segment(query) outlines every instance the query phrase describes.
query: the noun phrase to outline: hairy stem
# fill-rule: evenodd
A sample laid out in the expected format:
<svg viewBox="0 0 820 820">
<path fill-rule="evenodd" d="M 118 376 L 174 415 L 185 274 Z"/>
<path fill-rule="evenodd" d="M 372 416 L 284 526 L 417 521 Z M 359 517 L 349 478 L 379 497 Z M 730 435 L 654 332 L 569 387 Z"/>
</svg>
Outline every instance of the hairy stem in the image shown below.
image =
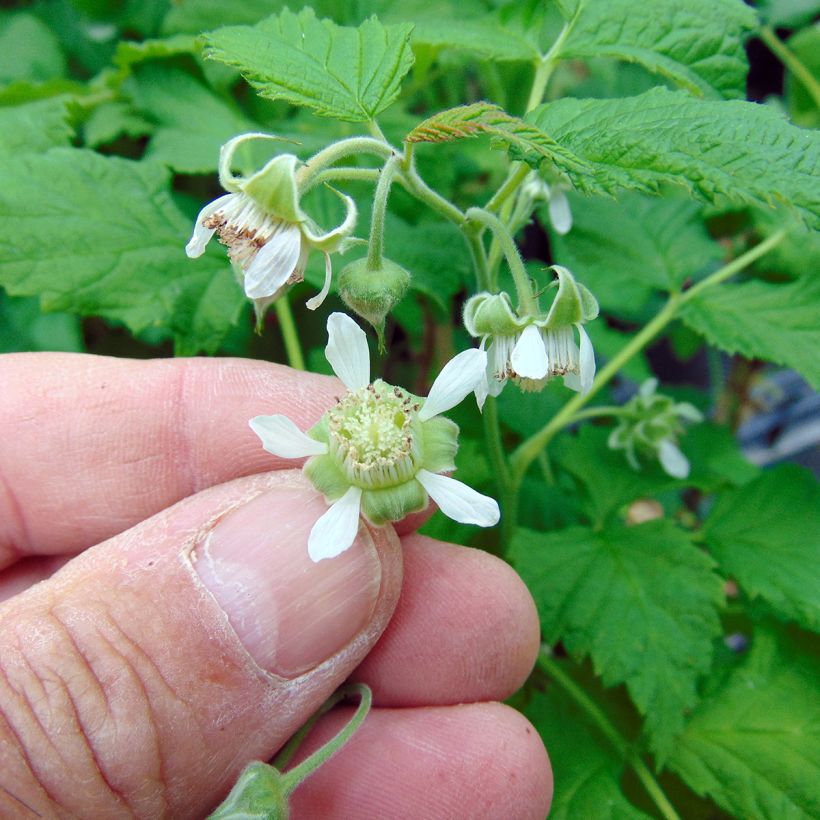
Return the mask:
<svg viewBox="0 0 820 820">
<path fill-rule="evenodd" d="M 306 367 L 298 335 L 287 293 L 274 302 L 289 365 L 295 369 L 304 371 Z"/>
<path fill-rule="evenodd" d="M 311 182 L 314 176 L 336 162 L 350 156 L 360 154 L 372 154 L 386 161 L 394 152 L 392 148 L 385 140 L 363 136 L 345 139 L 332 144 L 318 152 L 306 161 L 304 165 L 297 170 L 296 177 L 300 190 L 308 187 L 312 187 Z"/>
<path fill-rule="evenodd" d="M 599 731 L 617 751 L 634 771 L 665 820 L 680 820 L 679 816 L 651 771 L 634 748 L 621 734 L 591 697 L 581 688 L 552 656 L 549 648 L 542 648 L 538 658 L 538 666 L 547 675 L 554 680 L 569 697 L 582 709 Z"/>
<path fill-rule="evenodd" d="M 367 265 L 370 270 L 378 270 L 382 265 L 382 261 L 384 237 L 384 223 L 390 189 L 402 157 L 393 154 L 385 164 L 381 172 L 374 196 L 368 250 Z"/>
</svg>

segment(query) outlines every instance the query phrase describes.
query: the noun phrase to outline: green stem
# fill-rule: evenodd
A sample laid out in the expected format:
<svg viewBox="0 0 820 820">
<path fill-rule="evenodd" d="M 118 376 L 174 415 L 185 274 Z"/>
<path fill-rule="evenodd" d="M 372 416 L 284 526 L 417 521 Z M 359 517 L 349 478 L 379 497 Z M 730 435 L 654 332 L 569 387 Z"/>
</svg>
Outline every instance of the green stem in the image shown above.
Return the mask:
<svg viewBox="0 0 820 820">
<path fill-rule="evenodd" d="M 379 270 L 382 266 L 384 235 L 384 223 L 390 189 L 402 158 L 394 154 L 385 164 L 381 172 L 374 196 L 367 260 L 367 266 L 371 271 Z"/>
<path fill-rule="evenodd" d="M 281 331 L 289 364 L 292 368 L 304 371 L 306 367 L 295 323 L 287 293 L 275 301 L 275 308 Z"/>
<path fill-rule="evenodd" d="M 352 155 L 365 153 L 374 155 L 386 161 L 394 152 L 390 145 L 382 140 L 371 137 L 362 136 L 345 139 L 332 144 L 318 152 L 306 161 L 304 165 L 297 170 L 296 177 L 300 190 L 310 184 L 313 177 L 335 162 Z"/>
<path fill-rule="evenodd" d="M 518 187 L 529 174 L 532 169 L 525 163 L 516 163 L 510 168 L 510 173 L 505 181 L 487 203 L 485 206 L 485 210 L 496 212 L 511 195 L 514 194 Z"/>
<path fill-rule="evenodd" d="M 359 695 L 360 703 L 352 718 L 338 734 L 301 763 L 283 774 L 282 783 L 287 793 L 291 791 L 345 745 L 360 726 L 369 712 L 372 702 L 372 692 L 365 684 L 351 684 L 339 690 L 323 705 L 317 714 L 311 719 L 314 723 L 317 718 L 326 713 L 343 699 L 353 694 Z M 300 741 L 305 735 L 300 733 Z"/>
<path fill-rule="evenodd" d="M 479 291 L 485 291 L 494 292 L 496 288 L 493 288 L 485 250 L 481 240 L 480 233 L 469 229 L 465 228 L 462 232 L 467 243 L 471 256 L 476 277 L 477 287 Z"/>
<path fill-rule="evenodd" d="M 511 235 L 503 223 L 493 214 L 481 208 L 470 208 L 466 213 L 467 219 L 491 229 L 504 252 L 514 280 L 517 292 L 520 310 L 530 315 L 536 315 L 538 311 L 537 303 L 533 295 L 528 275 L 519 251 Z"/>
<path fill-rule="evenodd" d="M 781 40 L 770 26 L 763 26 L 760 32 L 761 39 L 808 91 L 816 107 L 820 108 L 820 84 L 811 72 L 790 48 Z"/>
<path fill-rule="evenodd" d="M 444 218 L 461 228 L 466 220 L 464 213 L 450 202 L 428 186 L 421 178 L 412 166 L 407 168 L 397 177 L 397 181 L 401 183 L 410 193 Z"/>
<path fill-rule="evenodd" d="M 648 767 L 634 748 L 621 734 L 595 702 L 572 678 L 550 654 L 548 649 L 542 648 L 538 658 L 538 667 L 556 682 L 563 690 L 585 713 L 600 732 L 612 745 L 634 771 L 665 820 L 680 820 L 680 817 Z"/>
<path fill-rule="evenodd" d="M 370 120 L 367 124 L 368 130 L 373 137 L 383 142 L 387 142 L 386 138 L 381 128 L 378 124 L 376 120 Z"/>
<path fill-rule="evenodd" d="M 324 183 L 340 181 L 351 181 L 378 182 L 380 175 L 380 169 L 370 168 L 335 167 L 323 170 L 312 176 L 301 188 L 302 195 Z"/>
<path fill-rule="evenodd" d="M 495 478 L 502 513 L 501 526 L 501 555 L 505 552 L 514 531 L 514 526 L 509 530 L 510 523 L 515 521 L 517 517 L 517 493 L 512 483 L 502 439 L 497 404 L 494 397 L 488 396 L 485 402 L 482 415 L 489 459 Z"/>
<path fill-rule="evenodd" d="M 781 229 L 750 250 L 712 274 L 684 293 L 672 293 L 662 310 L 626 344 L 598 373 L 589 391 L 585 394 L 576 394 L 544 427 L 522 443 L 512 455 L 510 461 L 514 482 L 520 482 L 531 463 L 556 434 L 574 420 L 579 410 L 602 389 L 619 370 L 640 351 L 675 318 L 681 305 L 689 301 L 705 290 L 721 283 L 767 253 L 785 237 L 786 231 Z"/>
<path fill-rule="evenodd" d="M 620 406 L 608 406 L 601 405 L 584 409 L 574 414 L 568 424 L 574 424 L 582 420 L 610 416 L 619 416 L 624 414 L 624 408 Z"/>
</svg>

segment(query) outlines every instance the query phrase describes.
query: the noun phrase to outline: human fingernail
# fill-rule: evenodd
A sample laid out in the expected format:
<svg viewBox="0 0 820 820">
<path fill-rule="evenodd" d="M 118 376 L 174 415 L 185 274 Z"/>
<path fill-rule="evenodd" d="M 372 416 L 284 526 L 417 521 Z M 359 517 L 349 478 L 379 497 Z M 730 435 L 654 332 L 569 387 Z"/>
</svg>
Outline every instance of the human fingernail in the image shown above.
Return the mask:
<svg viewBox="0 0 820 820">
<path fill-rule="evenodd" d="M 322 499 L 306 489 L 282 487 L 267 492 L 228 514 L 195 549 L 192 561 L 202 581 L 225 612 L 235 632 L 258 665 L 282 677 L 292 678 L 312 669 L 341 650 L 367 625 L 373 612 L 381 582 L 381 566 L 375 547 L 365 527 L 361 528 L 352 548 L 335 558 L 315 563 L 308 557 L 307 542 L 311 528 L 328 507 Z"/>
</svg>

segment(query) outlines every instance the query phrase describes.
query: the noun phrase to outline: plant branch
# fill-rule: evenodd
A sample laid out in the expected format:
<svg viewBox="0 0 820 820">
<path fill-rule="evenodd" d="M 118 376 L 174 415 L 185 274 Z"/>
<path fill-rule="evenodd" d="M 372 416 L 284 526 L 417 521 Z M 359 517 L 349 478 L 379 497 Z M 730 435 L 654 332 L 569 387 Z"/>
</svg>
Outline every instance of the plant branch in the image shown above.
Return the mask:
<svg viewBox="0 0 820 820">
<path fill-rule="evenodd" d="M 367 262 L 368 269 L 377 270 L 382 267 L 384 232 L 384 223 L 390 189 L 401 160 L 400 156 L 394 154 L 387 161 L 381 171 L 378 183 L 375 190 L 371 220 L 371 227 L 369 239 Z"/>
<path fill-rule="evenodd" d="M 820 84 L 811 72 L 797 56 L 777 35 L 771 26 L 762 26 L 760 36 L 763 41 L 805 88 L 810 95 L 816 107 L 820 109 Z"/>
<path fill-rule="evenodd" d="M 665 820 L 680 820 L 680 817 L 650 770 L 631 743 L 625 739 L 597 704 L 572 678 L 551 655 L 549 647 L 542 647 L 538 660 L 538 667 L 557 683 L 561 688 L 585 713 L 599 731 L 610 743 L 634 771 Z"/>
<path fill-rule="evenodd" d="M 281 331 L 289 364 L 292 368 L 303 371 L 306 369 L 305 362 L 300 343 L 289 300 L 287 293 L 275 301 L 275 308 Z"/>
</svg>

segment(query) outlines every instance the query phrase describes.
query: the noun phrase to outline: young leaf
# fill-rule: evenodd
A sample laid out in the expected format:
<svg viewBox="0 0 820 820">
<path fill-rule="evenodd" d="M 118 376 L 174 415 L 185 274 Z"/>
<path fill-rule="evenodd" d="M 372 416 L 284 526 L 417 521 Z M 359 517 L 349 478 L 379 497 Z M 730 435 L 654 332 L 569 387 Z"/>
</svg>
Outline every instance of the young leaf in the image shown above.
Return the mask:
<svg viewBox="0 0 820 820">
<path fill-rule="evenodd" d="M 740 101 L 699 101 L 686 94 L 660 88 L 626 99 L 578 100 L 569 98 L 539 106 L 526 119 L 574 154 L 575 164 L 563 164 L 563 156 L 556 153 L 552 159 L 581 191 L 612 193 L 622 187 L 654 192 L 664 183 L 683 185 L 699 199 L 723 206 L 730 203 L 775 205 L 779 203 L 794 207 L 810 225 L 820 225 L 820 190 L 815 182 L 820 171 L 820 135 L 791 126 L 781 115 L 769 107 Z M 536 166 L 541 160 L 540 155 L 522 156 Z M 578 162 L 588 165 L 592 170 L 578 170 Z"/>
<path fill-rule="evenodd" d="M 722 600 L 722 582 L 712 570 L 713 562 L 690 542 L 686 534 L 668 520 L 658 520 L 632 527 L 611 527 L 600 532 L 578 527 L 550 533 L 520 530 L 512 543 L 511 558 L 531 590 L 538 604 L 545 641 L 552 643 L 561 640 L 574 656 L 590 655 L 606 686 L 625 683 L 635 704 L 646 717 L 646 727 L 659 758 L 669 752 L 674 737 L 684 726 L 684 711 L 697 702 L 696 681 L 710 666 L 712 639 L 720 630 L 717 609 Z"/>
<path fill-rule="evenodd" d="M 555 792 L 549 815 L 550 820 L 648 820 L 649 816 L 640 811 L 627 800 L 620 788 L 620 781 L 623 774 L 624 762 L 612 746 L 588 720 L 587 716 L 554 685 L 545 693 L 535 692 L 523 708 L 523 712 L 533 723 L 549 749 L 555 783 Z"/>
<path fill-rule="evenodd" d="M 720 246 L 709 237 L 700 216 L 701 206 L 682 195 L 650 196 L 634 192 L 625 192 L 616 199 L 568 194 L 574 219 L 572 230 L 564 236 L 553 233 L 551 237 L 557 262 L 577 272 L 582 282 L 592 290 L 604 310 L 626 319 L 641 319 L 645 308 L 657 290 L 679 289 L 685 280 L 700 273 L 723 254 Z M 542 214 L 541 223 L 549 226 L 548 215 Z"/>
<path fill-rule="evenodd" d="M 747 63 L 743 42 L 757 24 L 755 12 L 740 0 L 653 0 L 650 15 L 643 0 L 583 0 L 581 8 L 560 51 L 560 57 L 569 59 L 607 57 L 638 63 L 698 96 L 705 97 L 745 98 Z"/>
<path fill-rule="evenodd" d="M 731 353 L 738 352 L 749 358 L 760 358 L 788 366 L 800 372 L 816 389 L 820 389 L 820 359 L 813 352 L 820 348 L 820 281 L 813 273 L 792 283 L 774 284 L 762 281 L 750 281 L 739 284 L 727 284 L 703 291 L 682 307 L 681 316 L 688 325 L 702 334 L 713 344 Z"/>
<path fill-rule="evenodd" d="M 52 29 L 35 16 L 27 13 L 11 14 L 4 12 L 0 20 L 0 85 L 17 80 L 44 81 L 59 77 L 65 73 L 66 61 L 57 37 Z"/>
<path fill-rule="evenodd" d="M 415 126 L 405 137 L 405 142 L 412 143 L 424 142 L 437 143 L 488 135 L 499 140 L 531 159 L 536 165 L 543 160 L 555 161 L 561 168 L 573 168 L 580 173 L 587 172 L 592 173 L 593 169 L 538 128 L 506 112 L 498 106 L 487 102 L 480 102 L 449 109 L 432 116 Z"/>
<path fill-rule="evenodd" d="M 677 740 L 669 765 L 696 793 L 708 795 L 735 818 L 773 818 L 794 820 L 820 816 L 820 796 L 816 787 L 820 779 L 820 701 L 816 692 L 820 666 L 817 660 L 817 649 L 784 634 L 760 629 L 755 633 L 748 658 L 730 677 L 727 683 L 703 701 L 691 716 L 685 731 Z"/>
<path fill-rule="evenodd" d="M 10 157 L 28 153 L 41 153 L 52 147 L 68 144 L 74 132 L 69 122 L 69 107 L 66 99 L 57 97 L 40 100 L 13 107 L 0 107 L 0 157 Z"/>
<path fill-rule="evenodd" d="M 227 27 L 205 35 L 206 56 L 238 68 L 262 96 L 312 108 L 320 115 L 353 122 L 372 120 L 395 100 L 399 93 L 402 79 L 414 61 L 409 41 L 412 24 L 382 26 L 374 16 L 356 28 L 339 26 L 328 20 L 318 20 L 311 8 L 305 8 L 297 15 L 286 9 L 252 27 Z"/>
<path fill-rule="evenodd" d="M 55 351 L 82 352 L 84 348 L 80 323 L 77 317 L 64 313 L 42 313 L 37 298 L 19 298 L 9 297 L 0 288 L 0 353 L 32 351 Z"/>
<path fill-rule="evenodd" d="M 103 156 L 84 150 L 58 147 L 44 154 L 18 157 L 0 162 L 0 212 L 5 228 L 0 238 L 0 283 L 14 295 L 39 295 L 44 309 L 102 316 L 124 322 L 135 333 L 150 327 L 167 327 L 174 335 L 179 352 L 214 351 L 237 316 L 244 299 L 218 249 L 201 260 L 190 261 L 183 251 L 192 226 L 170 199 L 168 172 L 156 165 Z"/>
<path fill-rule="evenodd" d="M 753 596 L 760 596 L 780 615 L 820 632 L 820 563 L 817 558 L 820 547 L 820 486 L 810 473 L 795 465 L 782 465 L 740 488 L 720 495 L 704 526 L 703 534 L 710 549 L 726 573 L 735 577 L 743 589 Z"/>
</svg>

